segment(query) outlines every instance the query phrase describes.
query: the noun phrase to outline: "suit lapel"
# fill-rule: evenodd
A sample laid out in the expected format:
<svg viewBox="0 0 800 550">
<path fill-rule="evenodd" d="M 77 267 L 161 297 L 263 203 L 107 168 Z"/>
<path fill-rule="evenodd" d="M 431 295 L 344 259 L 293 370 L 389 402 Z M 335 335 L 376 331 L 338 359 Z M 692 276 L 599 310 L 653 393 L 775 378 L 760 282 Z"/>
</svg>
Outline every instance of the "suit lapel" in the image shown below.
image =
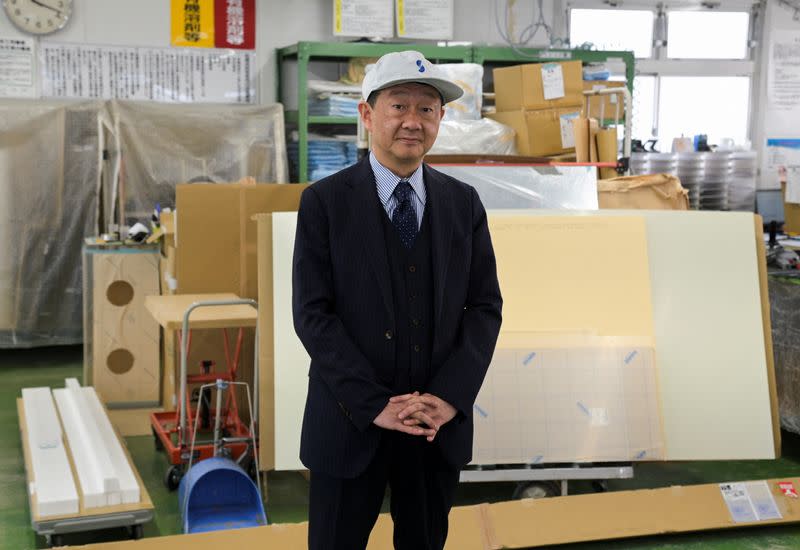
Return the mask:
<svg viewBox="0 0 800 550">
<path fill-rule="evenodd" d="M 370 264 L 375 274 L 375 278 L 380 290 L 386 309 L 390 314 L 394 315 L 388 258 L 380 215 L 384 215 L 378 204 L 375 179 L 367 156 L 356 167 L 355 177 L 348 181 L 356 198 L 352 202 L 351 216 L 359 228 L 358 234 Z"/>
<path fill-rule="evenodd" d="M 444 293 L 450 256 L 452 248 L 451 243 L 453 227 L 453 220 L 452 202 L 450 198 L 450 189 L 438 173 L 427 166 L 423 165 L 424 174 L 429 204 L 431 234 L 434 300 L 434 326 L 437 326 L 442 313 Z"/>
</svg>

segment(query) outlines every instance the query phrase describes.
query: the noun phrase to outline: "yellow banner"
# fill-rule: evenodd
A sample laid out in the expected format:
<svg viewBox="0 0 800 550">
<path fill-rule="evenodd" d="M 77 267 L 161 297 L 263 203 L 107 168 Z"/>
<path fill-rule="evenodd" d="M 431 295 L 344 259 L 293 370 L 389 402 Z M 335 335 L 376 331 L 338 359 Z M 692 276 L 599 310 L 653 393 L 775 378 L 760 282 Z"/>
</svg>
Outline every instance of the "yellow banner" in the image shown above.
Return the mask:
<svg viewBox="0 0 800 550">
<path fill-rule="evenodd" d="M 334 0 L 334 33 L 342 33 L 342 0 Z"/>
<path fill-rule="evenodd" d="M 404 8 L 404 4 L 403 0 L 397 0 L 396 6 L 397 8 L 397 33 L 400 38 L 406 34 L 405 25 Z"/>
<path fill-rule="evenodd" d="M 198 47 L 213 48 L 215 44 L 214 37 L 214 0 L 171 0 L 171 45 L 185 47 Z"/>
</svg>

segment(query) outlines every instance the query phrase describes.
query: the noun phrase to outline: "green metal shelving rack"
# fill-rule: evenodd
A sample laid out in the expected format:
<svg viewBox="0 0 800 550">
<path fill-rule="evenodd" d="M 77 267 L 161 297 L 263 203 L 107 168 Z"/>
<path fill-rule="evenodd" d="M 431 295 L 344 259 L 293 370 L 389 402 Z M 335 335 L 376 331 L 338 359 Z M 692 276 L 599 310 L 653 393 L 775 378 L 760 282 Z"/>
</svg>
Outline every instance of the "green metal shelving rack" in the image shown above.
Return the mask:
<svg viewBox="0 0 800 550">
<path fill-rule="evenodd" d="M 468 46 L 454 46 L 442 47 L 424 44 L 327 43 L 319 42 L 301 42 L 277 50 L 277 96 L 283 102 L 281 86 L 284 61 L 297 59 L 298 69 L 297 111 L 286 111 L 285 118 L 286 122 L 298 124 L 298 181 L 303 182 L 308 181 L 308 124 L 356 124 L 356 117 L 309 116 L 308 111 L 307 76 L 308 64 L 313 59 L 321 59 L 345 61 L 353 57 L 379 57 L 387 53 L 412 49 L 419 51 L 427 58 L 434 61 L 471 62 L 473 48 Z"/>
<path fill-rule="evenodd" d="M 296 59 L 298 73 L 297 110 L 286 110 L 285 121 L 298 126 L 298 181 L 305 182 L 308 178 L 308 141 L 309 125 L 340 124 L 351 125 L 357 122 L 356 117 L 310 116 L 308 112 L 307 71 L 312 59 L 344 62 L 353 57 L 378 57 L 390 52 L 415 49 L 432 61 L 469 62 L 500 65 L 505 64 L 536 63 L 578 60 L 586 63 L 607 61 L 611 59 L 619 59 L 625 64 L 627 87 L 633 95 L 634 53 L 626 51 L 605 51 L 517 48 L 494 46 L 437 46 L 429 44 L 402 43 L 382 44 L 353 42 L 349 43 L 335 42 L 300 42 L 277 50 L 277 96 L 285 104 L 281 86 L 284 72 L 284 62 Z"/>
</svg>

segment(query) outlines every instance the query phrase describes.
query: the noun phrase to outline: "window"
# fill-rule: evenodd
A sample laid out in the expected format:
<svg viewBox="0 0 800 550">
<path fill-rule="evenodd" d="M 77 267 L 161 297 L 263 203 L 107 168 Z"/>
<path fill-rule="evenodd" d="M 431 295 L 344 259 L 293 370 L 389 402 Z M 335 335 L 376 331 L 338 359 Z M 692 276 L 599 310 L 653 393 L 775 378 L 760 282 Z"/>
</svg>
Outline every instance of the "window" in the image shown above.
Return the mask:
<svg viewBox="0 0 800 550">
<path fill-rule="evenodd" d="M 733 138 L 736 143 L 744 143 L 747 139 L 748 108 L 750 87 L 750 77 L 673 77 L 661 77 L 659 105 L 659 144 L 662 151 L 670 151 L 673 138 L 683 135 L 689 137 L 699 134 L 707 134 L 709 143 L 717 144 L 722 137 Z"/>
<path fill-rule="evenodd" d="M 642 75 L 634 78 L 632 105 L 632 137 L 643 140 L 647 140 L 653 138 L 653 131 L 656 119 L 655 116 L 655 96 L 656 76 Z"/>
<path fill-rule="evenodd" d="M 647 10 L 571 9 L 570 14 L 570 43 L 572 47 L 578 47 L 586 43 L 591 43 L 595 49 L 602 50 L 627 51 L 633 51 L 637 58 L 651 57 L 654 12 Z"/>
<path fill-rule="evenodd" d="M 633 117 L 632 138 L 644 140 L 657 138 L 660 151 L 669 151 L 674 137 L 708 134 L 709 144 L 717 144 L 721 138 L 733 138 L 737 144 L 746 145 L 749 138 L 750 93 L 755 69 L 749 42 L 751 27 L 758 19 L 757 4 L 748 0 L 726 0 L 724 11 L 719 8 L 707 9 L 698 5 L 681 9 L 674 3 L 666 7 L 643 0 L 625 0 L 624 9 L 602 4 L 603 0 L 568 0 L 566 9 L 570 44 L 576 48 L 588 42 L 595 49 L 633 51 L 637 60 L 633 91 Z M 619 71 L 612 70 L 612 78 L 622 76 Z"/>
<path fill-rule="evenodd" d="M 668 31 L 667 58 L 692 59 L 698 58 L 709 59 L 742 59 L 747 58 L 749 21 L 749 14 L 745 12 L 701 12 L 673 11 L 668 13 Z"/>
</svg>

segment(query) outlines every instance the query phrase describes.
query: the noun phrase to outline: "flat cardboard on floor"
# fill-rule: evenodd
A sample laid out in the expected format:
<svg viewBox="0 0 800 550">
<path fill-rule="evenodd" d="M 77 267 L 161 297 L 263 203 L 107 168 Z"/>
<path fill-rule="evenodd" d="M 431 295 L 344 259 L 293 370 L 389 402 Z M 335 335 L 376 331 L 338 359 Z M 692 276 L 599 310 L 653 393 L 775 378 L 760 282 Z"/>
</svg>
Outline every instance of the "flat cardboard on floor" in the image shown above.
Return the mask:
<svg viewBox="0 0 800 550">
<path fill-rule="evenodd" d="M 735 523 L 727 506 L 719 484 L 707 484 L 591 494 L 539 499 L 528 499 L 453 508 L 450 514 L 449 535 L 445 550 L 489 550 L 533 548 L 550 545 L 702 531 L 798 523 L 800 519 L 800 499 L 785 494 L 779 487 L 780 482 L 789 482 L 796 492 L 800 487 L 800 478 L 766 479 L 766 484 L 781 518 Z M 276 548 L 290 550 L 307 548 L 307 523 L 273 525 L 257 528 L 152 538 L 135 541 L 112 542 L 80 547 L 95 550 L 164 550 L 176 548 L 193 548 L 199 550 L 210 550 L 222 547 L 251 548 Z M 382 514 L 374 528 L 367 550 L 391 550 L 392 523 L 387 514 Z"/>
</svg>

